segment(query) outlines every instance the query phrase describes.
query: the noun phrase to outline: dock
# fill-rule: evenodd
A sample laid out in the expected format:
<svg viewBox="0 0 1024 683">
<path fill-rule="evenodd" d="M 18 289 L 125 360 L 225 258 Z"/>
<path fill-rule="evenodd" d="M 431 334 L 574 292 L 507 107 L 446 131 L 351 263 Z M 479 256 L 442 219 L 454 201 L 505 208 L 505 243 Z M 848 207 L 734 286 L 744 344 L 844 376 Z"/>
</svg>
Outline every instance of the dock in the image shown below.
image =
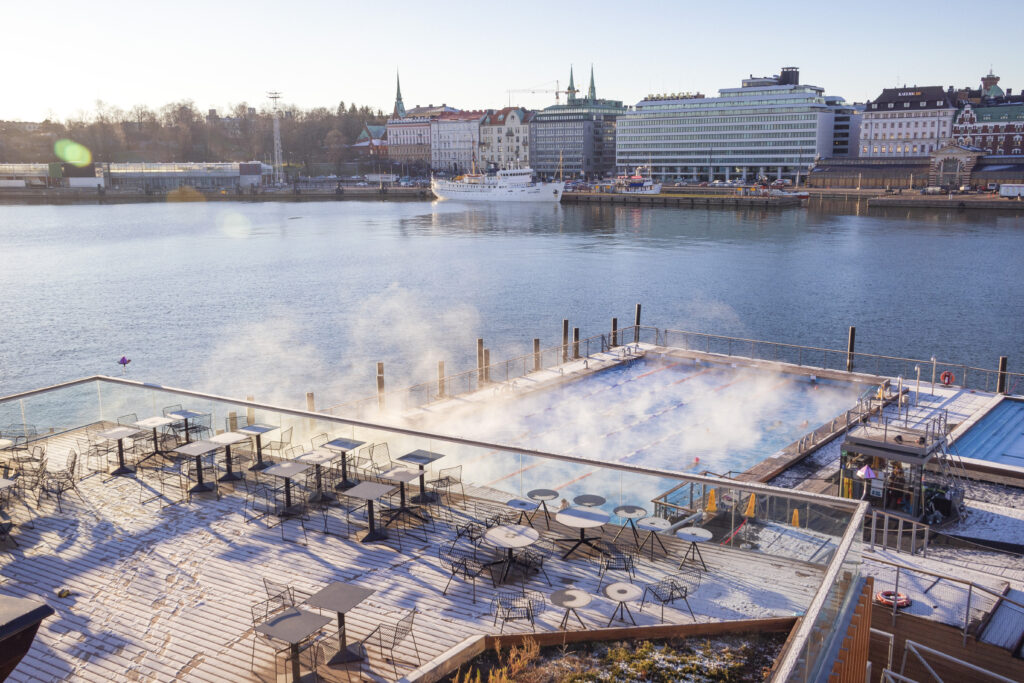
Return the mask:
<svg viewBox="0 0 1024 683">
<path fill-rule="evenodd" d="M 605 204 L 653 207 L 692 208 L 766 208 L 775 209 L 800 207 L 803 200 L 797 197 L 765 197 L 700 193 L 643 195 L 582 192 L 563 193 L 562 204 Z"/>
</svg>

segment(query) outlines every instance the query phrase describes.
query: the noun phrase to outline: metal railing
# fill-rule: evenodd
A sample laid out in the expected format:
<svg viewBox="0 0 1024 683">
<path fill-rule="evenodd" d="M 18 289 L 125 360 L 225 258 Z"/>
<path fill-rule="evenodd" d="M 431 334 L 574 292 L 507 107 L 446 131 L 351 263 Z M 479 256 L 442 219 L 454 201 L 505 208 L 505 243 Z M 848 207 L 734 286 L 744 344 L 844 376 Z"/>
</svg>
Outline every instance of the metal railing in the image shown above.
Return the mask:
<svg viewBox="0 0 1024 683">
<path fill-rule="evenodd" d="M 879 547 L 884 550 L 894 550 L 898 552 L 907 552 L 912 555 L 920 553 L 927 558 L 929 540 L 932 532 L 929 525 L 902 516 L 889 513 L 881 510 L 873 509 L 870 514 L 865 520 L 865 531 L 868 535 L 868 542 L 872 551 Z"/>
<path fill-rule="evenodd" d="M 972 679 L 987 679 L 1001 683 L 1017 683 L 1011 679 L 946 653 L 928 647 L 909 639 L 905 641 L 900 673 L 895 672 L 888 668 L 882 670 L 882 682 L 887 683 L 926 683 L 918 679 L 913 679 L 904 675 L 907 669 L 908 655 L 913 655 L 915 661 L 932 677 L 927 680 L 940 683 L 944 681 L 943 675 L 949 678 L 949 672 L 943 665 L 954 667 L 961 667 L 973 673 Z M 942 675 L 935 669 L 942 669 Z M 930 663 L 930 659 L 939 661 Z"/>
</svg>

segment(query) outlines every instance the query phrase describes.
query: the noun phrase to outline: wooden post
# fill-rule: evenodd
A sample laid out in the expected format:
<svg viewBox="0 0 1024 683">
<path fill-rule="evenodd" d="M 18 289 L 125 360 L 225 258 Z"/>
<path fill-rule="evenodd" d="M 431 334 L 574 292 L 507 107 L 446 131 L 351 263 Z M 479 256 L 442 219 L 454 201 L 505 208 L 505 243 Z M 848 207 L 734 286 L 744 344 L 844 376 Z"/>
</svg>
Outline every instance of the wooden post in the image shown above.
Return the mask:
<svg viewBox="0 0 1024 683">
<path fill-rule="evenodd" d="M 1000 356 L 998 364 L 998 371 L 996 393 L 999 394 L 1006 394 L 1007 392 L 1006 385 L 1007 387 L 1007 356 Z"/>
<path fill-rule="evenodd" d="M 534 338 L 533 342 L 534 364 L 534 371 L 541 371 L 542 361 L 540 350 L 540 338 Z"/>
<path fill-rule="evenodd" d="M 573 359 L 577 359 L 580 357 L 579 350 L 579 328 L 574 326 L 573 331 Z"/>
<path fill-rule="evenodd" d="M 484 363 L 484 340 L 481 338 L 477 338 L 477 358 L 478 378 L 478 382 L 484 382 L 484 377 L 483 371 Z"/>
<path fill-rule="evenodd" d="M 849 326 L 848 349 L 846 367 L 846 372 L 852 372 L 854 365 L 855 330 L 855 326 Z"/>
<path fill-rule="evenodd" d="M 438 362 L 438 387 L 437 391 L 439 397 L 445 397 L 445 364 L 443 360 Z"/>
<path fill-rule="evenodd" d="M 618 321 L 616 317 L 612 317 L 612 323 L 611 346 L 613 347 L 618 345 Z"/>
<path fill-rule="evenodd" d="M 251 407 L 247 407 L 246 414 L 248 424 L 255 424 L 255 408 Z M 254 395 L 247 395 L 246 400 L 250 403 L 254 401 Z"/>
<path fill-rule="evenodd" d="M 640 329 L 639 329 L 641 318 L 641 304 L 637 302 L 635 311 L 634 330 L 634 343 L 638 343 L 639 339 Z"/>
<path fill-rule="evenodd" d="M 237 413 L 234 411 L 230 411 L 228 414 L 228 431 L 234 431 L 238 428 Z"/>
<path fill-rule="evenodd" d="M 490 356 L 489 349 L 484 348 L 483 353 L 483 378 L 485 382 L 490 382 Z"/>
<path fill-rule="evenodd" d="M 377 375 L 376 379 L 378 399 L 378 406 L 379 410 L 384 410 L 385 405 L 384 386 L 385 388 L 384 379 L 384 362 L 377 362 Z"/>
<path fill-rule="evenodd" d="M 562 362 L 566 362 L 568 359 L 569 327 L 569 323 L 568 319 L 563 319 L 562 324 Z"/>
<path fill-rule="evenodd" d="M 315 412 L 315 403 L 314 392 L 306 392 L 306 404 L 307 410 L 311 412 Z M 308 428 L 311 430 L 315 427 L 315 420 L 309 418 L 308 423 Z"/>
</svg>

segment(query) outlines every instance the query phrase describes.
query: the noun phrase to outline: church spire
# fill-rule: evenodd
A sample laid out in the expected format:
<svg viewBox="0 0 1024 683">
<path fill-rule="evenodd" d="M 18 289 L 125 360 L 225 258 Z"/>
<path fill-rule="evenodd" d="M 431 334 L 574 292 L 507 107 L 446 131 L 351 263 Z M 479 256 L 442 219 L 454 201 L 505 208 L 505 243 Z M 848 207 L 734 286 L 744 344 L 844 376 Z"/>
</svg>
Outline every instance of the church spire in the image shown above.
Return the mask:
<svg viewBox="0 0 1024 683">
<path fill-rule="evenodd" d="M 587 98 L 592 101 L 597 99 L 596 96 L 596 90 L 595 86 L 594 79 L 593 65 L 591 65 L 590 76 L 590 80 Z"/>
<path fill-rule="evenodd" d="M 570 70 L 570 79 L 569 84 L 567 90 L 567 102 L 574 102 L 576 98 L 576 93 L 578 92 L 574 85 L 574 80 L 573 69 L 571 65 Z"/>
<path fill-rule="evenodd" d="M 396 70 L 396 98 L 393 113 L 393 118 L 404 118 L 406 113 L 402 99 L 400 87 L 400 80 L 398 72 Z"/>
</svg>

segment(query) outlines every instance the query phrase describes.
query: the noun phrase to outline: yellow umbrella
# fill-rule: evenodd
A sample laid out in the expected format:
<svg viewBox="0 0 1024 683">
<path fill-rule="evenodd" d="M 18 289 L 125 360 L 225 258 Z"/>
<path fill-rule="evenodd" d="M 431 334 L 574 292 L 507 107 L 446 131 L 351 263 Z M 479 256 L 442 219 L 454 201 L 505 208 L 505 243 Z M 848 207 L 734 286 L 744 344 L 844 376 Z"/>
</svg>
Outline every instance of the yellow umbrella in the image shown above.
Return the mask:
<svg viewBox="0 0 1024 683">
<path fill-rule="evenodd" d="M 706 512 L 710 514 L 714 514 L 718 512 L 716 501 L 715 489 L 710 489 L 707 500 Z"/>
<path fill-rule="evenodd" d="M 751 494 L 749 498 L 748 503 L 746 509 L 743 514 L 744 517 L 751 518 L 755 517 L 755 495 Z"/>
<path fill-rule="evenodd" d="M 795 527 L 799 527 L 800 525 L 798 509 L 794 509 L 792 514 L 791 525 Z"/>
</svg>

